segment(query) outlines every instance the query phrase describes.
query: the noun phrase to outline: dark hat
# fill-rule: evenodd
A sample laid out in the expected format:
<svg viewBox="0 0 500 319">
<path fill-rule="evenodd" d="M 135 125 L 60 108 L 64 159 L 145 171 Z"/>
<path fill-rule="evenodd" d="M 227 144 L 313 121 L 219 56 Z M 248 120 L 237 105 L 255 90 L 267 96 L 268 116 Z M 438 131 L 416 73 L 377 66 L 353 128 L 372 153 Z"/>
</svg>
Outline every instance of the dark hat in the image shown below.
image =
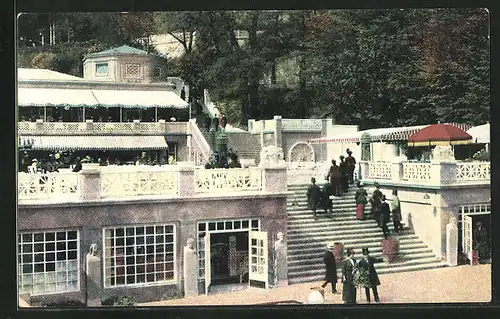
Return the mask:
<svg viewBox="0 0 500 319">
<path fill-rule="evenodd" d="M 341 154 L 339 158 L 341 159 L 343 159 L 346 158 L 342 155 Z"/>
<path fill-rule="evenodd" d="M 368 248 L 362 248 L 362 254 L 364 255 L 368 255 L 369 253 L 369 252 Z"/>
</svg>

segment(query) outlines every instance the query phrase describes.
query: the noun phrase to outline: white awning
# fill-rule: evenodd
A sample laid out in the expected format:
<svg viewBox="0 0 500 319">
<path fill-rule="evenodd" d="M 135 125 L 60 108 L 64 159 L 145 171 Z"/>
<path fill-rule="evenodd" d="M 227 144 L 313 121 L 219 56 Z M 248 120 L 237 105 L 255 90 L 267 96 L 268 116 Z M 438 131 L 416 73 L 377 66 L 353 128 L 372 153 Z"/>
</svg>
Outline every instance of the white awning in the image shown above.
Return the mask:
<svg viewBox="0 0 500 319">
<path fill-rule="evenodd" d="M 355 143 L 360 142 L 361 136 L 362 134 L 367 133 L 371 136 L 371 141 L 402 141 L 407 140 L 410 135 L 419 130 L 429 125 L 420 125 L 422 126 L 400 127 L 388 128 L 372 129 L 361 131 L 348 133 L 335 136 L 318 138 L 308 141 L 313 144 L 326 143 Z"/>
<path fill-rule="evenodd" d="M 478 143 L 490 143 L 490 123 L 470 128 L 467 132 L 468 134 L 472 136 L 473 140 L 473 142 Z"/>
<path fill-rule="evenodd" d="M 86 136 L 30 136 L 20 137 L 19 140 L 20 145 L 23 145 L 25 140 L 28 140 L 31 145 L 33 150 L 153 150 L 168 149 L 167 142 L 163 136 L 110 136 L 88 135 Z"/>
<path fill-rule="evenodd" d="M 88 106 L 97 107 L 98 102 L 90 90 L 86 89 L 72 89 L 50 88 L 18 88 L 18 105 L 21 106 Z"/>
<path fill-rule="evenodd" d="M 116 90 L 91 90 L 101 106 L 112 107 L 139 108 L 147 108 L 151 107 L 166 108 L 181 108 L 183 109 L 188 107 L 188 103 L 183 100 L 173 92 L 169 91 L 154 91 Z"/>
</svg>

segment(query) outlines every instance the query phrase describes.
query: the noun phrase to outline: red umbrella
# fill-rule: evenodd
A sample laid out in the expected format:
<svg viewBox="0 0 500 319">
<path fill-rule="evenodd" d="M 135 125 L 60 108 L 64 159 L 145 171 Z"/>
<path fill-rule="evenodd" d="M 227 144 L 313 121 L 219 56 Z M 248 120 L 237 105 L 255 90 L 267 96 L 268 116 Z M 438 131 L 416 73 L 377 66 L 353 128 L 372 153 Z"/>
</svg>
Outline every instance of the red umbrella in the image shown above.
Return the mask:
<svg viewBox="0 0 500 319">
<path fill-rule="evenodd" d="M 432 124 L 427 127 L 422 129 L 411 135 L 408 139 L 408 146 L 426 146 L 447 145 L 468 144 L 472 142 L 472 136 L 467 133 L 463 130 L 455 126 L 448 124 Z"/>
</svg>

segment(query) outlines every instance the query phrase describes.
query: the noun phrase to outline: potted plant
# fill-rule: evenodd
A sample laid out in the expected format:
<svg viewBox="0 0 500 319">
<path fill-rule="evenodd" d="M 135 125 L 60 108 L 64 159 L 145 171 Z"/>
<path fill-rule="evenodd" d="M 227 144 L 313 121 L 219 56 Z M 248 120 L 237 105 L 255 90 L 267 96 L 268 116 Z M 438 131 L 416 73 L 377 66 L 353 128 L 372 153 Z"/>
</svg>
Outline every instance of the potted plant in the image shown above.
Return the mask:
<svg viewBox="0 0 500 319">
<path fill-rule="evenodd" d="M 393 237 L 383 238 L 381 245 L 382 243 L 382 256 L 385 262 L 391 262 L 395 261 L 398 257 L 399 251 L 399 242 L 397 238 Z"/>
</svg>

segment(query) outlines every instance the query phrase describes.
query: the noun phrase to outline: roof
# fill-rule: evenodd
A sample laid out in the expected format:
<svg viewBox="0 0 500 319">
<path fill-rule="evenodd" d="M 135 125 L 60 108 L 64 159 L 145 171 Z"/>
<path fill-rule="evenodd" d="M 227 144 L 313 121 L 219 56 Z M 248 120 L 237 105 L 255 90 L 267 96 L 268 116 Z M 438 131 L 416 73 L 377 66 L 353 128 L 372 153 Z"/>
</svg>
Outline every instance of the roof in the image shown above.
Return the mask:
<svg viewBox="0 0 500 319">
<path fill-rule="evenodd" d="M 472 136 L 473 141 L 476 143 L 490 143 L 490 124 L 488 123 L 482 125 L 470 128 L 467 132 L 468 134 Z"/>
<path fill-rule="evenodd" d="M 168 149 L 167 142 L 163 136 L 114 136 L 92 135 L 85 136 L 41 136 L 19 137 L 19 142 L 21 146 L 26 138 L 32 141 L 32 150 L 38 150 L 118 150 L 151 150 Z"/>
<path fill-rule="evenodd" d="M 85 57 L 103 56 L 106 55 L 124 54 L 135 55 L 148 55 L 148 52 L 126 45 L 122 45 L 122 46 L 109 49 L 104 51 L 87 54 Z"/>
<path fill-rule="evenodd" d="M 96 107 L 100 106 L 109 107 L 142 108 L 156 107 L 163 108 L 175 108 L 184 109 L 188 107 L 188 103 L 181 99 L 178 95 L 171 91 L 159 90 L 152 91 L 148 90 L 141 91 L 137 90 L 109 90 L 87 89 L 72 89 L 32 88 L 18 88 L 18 106 L 60 106 L 79 107 L 83 106 L 92 107 Z"/>
<path fill-rule="evenodd" d="M 411 142 L 418 142 L 441 141 L 451 141 L 466 140 L 470 140 L 472 137 L 463 130 L 455 126 L 448 124 L 433 124 L 428 126 L 409 136 L 408 141 Z"/>
<path fill-rule="evenodd" d="M 84 81 L 86 79 L 54 71 L 47 69 L 20 68 L 18 68 L 18 81 L 27 80 L 59 80 L 80 81 Z"/>
<path fill-rule="evenodd" d="M 413 134 L 430 125 L 420 125 L 417 126 L 385 128 L 371 129 L 332 136 L 313 139 L 309 140 L 309 143 L 313 144 L 330 143 L 356 143 L 360 142 L 362 134 L 366 133 L 370 135 L 372 141 L 406 141 Z M 449 123 L 450 125 L 463 130 L 469 128 L 469 126 L 465 124 Z"/>
</svg>

